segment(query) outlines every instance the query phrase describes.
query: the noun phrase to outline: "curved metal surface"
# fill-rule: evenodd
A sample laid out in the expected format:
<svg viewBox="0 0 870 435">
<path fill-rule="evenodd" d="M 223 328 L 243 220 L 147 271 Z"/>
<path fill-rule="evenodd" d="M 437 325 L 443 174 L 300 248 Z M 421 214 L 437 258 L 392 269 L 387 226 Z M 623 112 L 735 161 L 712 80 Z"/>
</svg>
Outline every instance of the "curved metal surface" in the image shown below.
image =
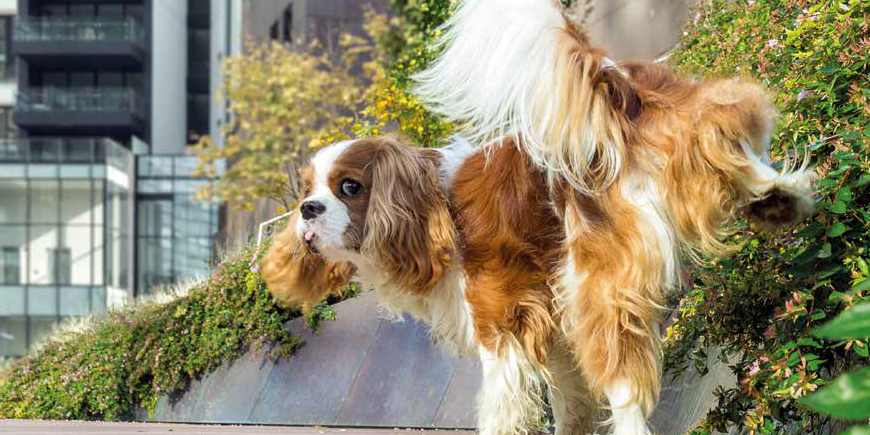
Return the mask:
<svg viewBox="0 0 870 435">
<path fill-rule="evenodd" d="M 336 321 L 323 323 L 320 334 L 314 335 L 301 319 L 288 322 L 288 328 L 305 339 L 307 343 L 288 359 L 272 362 L 261 352 L 252 351 L 191 384 L 188 391 L 174 398 L 165 397 L 160 400 L 153 416 L 140 413 L 141 419 L 152 421 L 382 427 L 445 428 L 473 428 L 476 422 L 475 407 L 481 378 L 480 365 L 476 360 L 453 357 L 430 343 L 425 326 L 411 320 L 397 322 L 380 318 L 373 295 L 369 294 L 335 305 Z M 683 377 L 664 383 L 661 403 L 651 421 L 659 434 L 682 434 L 693 426 L 715 402 L 711 392 L 717 385 L 733 385 L 735 381 L 726 365 L 711 358 L 711 372 L 703 378 L 690 369 Z"/>
</svg>

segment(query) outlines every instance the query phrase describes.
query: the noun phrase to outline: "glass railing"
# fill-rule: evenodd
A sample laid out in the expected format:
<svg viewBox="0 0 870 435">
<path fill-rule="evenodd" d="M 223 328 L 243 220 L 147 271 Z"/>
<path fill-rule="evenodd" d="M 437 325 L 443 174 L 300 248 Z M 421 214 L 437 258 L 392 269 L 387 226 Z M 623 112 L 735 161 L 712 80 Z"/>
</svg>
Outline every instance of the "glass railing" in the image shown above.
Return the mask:
<svg viewBox="0 0 870 435">
<path fill-rule="evenodd" d="M 132 18 L 120 21 L 68 19 L 49 17 L 21 17 L 16 21 L 14 36 L 15 40 L 28 42 L 37 41 L 78 41 L 85 42 L 90 41 L 129 42 L 144 46 L 145 34 L 143 26 Z"/>
<path fill-rule="evenodd" d="M 63 111 L 86 112 L 131 112 L 141 115 L 143 112 L 142 99 L 138 91 L 132 88 L 88 88 L 76 89 L 50 88 L 32 88 L 19 90 L 17 94 L 17 101 L 16 110 L 25 111 Z"/>
<path fill-rule="evenodd" d="M 122 146 L 109 138 L 53 138 L 22 138 L 0 139 L 0 162 L 43 163 L 105 163 L 117 154 L 125 152 Z"/>
</svg>

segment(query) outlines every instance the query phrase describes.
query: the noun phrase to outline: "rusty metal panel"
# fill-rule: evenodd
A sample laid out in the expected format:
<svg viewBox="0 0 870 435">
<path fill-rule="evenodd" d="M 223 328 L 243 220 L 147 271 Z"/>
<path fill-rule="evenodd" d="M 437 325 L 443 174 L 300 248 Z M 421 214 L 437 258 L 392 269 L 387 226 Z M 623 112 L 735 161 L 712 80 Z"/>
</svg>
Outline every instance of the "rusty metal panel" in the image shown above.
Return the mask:
<svg viewBox="0 0 870 435">
<path fill-rule="evenodd" d="M 454 361 L 441 350 L 432 345 L 425 326 L 406 317 L 404 322 L 383 321 L 373 344 L 356 378 L 354 385 L 334 423 L 342 425 L 429 427 L 435 416 L 435 412 L 445 393 L 453 373 Z"/>
<path fill-rule="evenodd" d="M 250 414 L 249 421 L 260 423 L 296 424 L 304 425 L 333 423 L 336 416 L 351 388 L 352 383 L 374 339 L 379 323 L 375 298 L 370 294 L 343 302 L 334 306 L 336 317 L 335 321 L 323 322 L 320 334 L 314 335 L 302 319 L 296 319 L 287 324 L 291 331 L 305 339 L 305 345 L 288 359 L 276 362 L 266 382 L 259 400 Z"/>
<path fill-rule="evenodd" d="M 480 390 L 482 378 L 482 369 L 479 359 L 475 357 L 465 357 L 456 360 L 454 373 L 446 393 L 436 413 L 432 426 L 440 428 L 475 428 L 477 423 L 476 402 L 477 394 Z"/>
</svg>

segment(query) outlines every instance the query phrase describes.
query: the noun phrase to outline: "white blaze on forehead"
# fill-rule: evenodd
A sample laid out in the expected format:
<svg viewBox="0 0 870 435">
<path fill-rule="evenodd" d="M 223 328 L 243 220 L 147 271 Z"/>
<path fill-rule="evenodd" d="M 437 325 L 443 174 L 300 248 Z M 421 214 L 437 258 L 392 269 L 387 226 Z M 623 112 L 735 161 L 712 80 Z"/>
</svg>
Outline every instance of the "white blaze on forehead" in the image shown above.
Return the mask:
<svg viewBox="0 0 870 435">
<path fill-rule="evenodd" d="M 311 161 L 315 174 L 314 187 L 321 184 L 325 185 L 329 184 L 327 178 L 335 162 L 356 140 L 349 140 L 330 145 L 318 151 Z"/>
<path fill-rule="evenodd" d="M 343 236 L 350 223 L 350 218 L 346 205 L 337 198 L 330 187 L 328 177 L 336 161 L 355 141 L 350 140 L 334 144 L 320 150 L 314 157 L 311 162 L 314 173 L 314 177 L 311 194 L 302 201 L 319 201 L 325 208 L 324 212 L 315 218 L 308 221 L 301 219 L 297 221 L 297 234 L 306 238 L 311 235 L 316 236 L 315 245 L 323 251 L 344 251 Z"/>
</svg>

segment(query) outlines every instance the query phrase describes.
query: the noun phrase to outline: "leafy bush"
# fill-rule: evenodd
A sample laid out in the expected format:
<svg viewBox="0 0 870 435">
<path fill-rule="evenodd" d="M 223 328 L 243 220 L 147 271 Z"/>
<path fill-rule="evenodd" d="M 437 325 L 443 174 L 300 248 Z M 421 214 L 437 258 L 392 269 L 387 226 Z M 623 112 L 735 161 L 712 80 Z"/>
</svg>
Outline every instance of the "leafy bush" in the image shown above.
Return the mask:
<svg viewBox="0 0 870 435">
<path fill-rule="evenodd" d="M 854 372 L 843 375 L 829 385 L 814 393 L 800 399 L 801 403 L 817 411 L 843 419 L 860 420 L 870 419 L 870 367 L 866 367 Z M 864 303 L 842 313 L 833 320 L 822 327 L 815 330 L 813 334 L 818 337 L 839 340 L 859 340 L 870 336 L 870 303 Z M 862 427 L 856 426 L 846 433 L 850 435 L 865 435 L 870 433 L 870 427 L 866 426 Z"/>
<path fill-rule="evenodd" d="M 191 380 L 238 356 L 247 349 L 269 345 L 272 356 L 289 356 L 302 341 L 284 329 L 283 324 L 300 313 L 278 309 L 259 274 L 250 269 L 253 249 L 248 249 L 220 263 L 210 278 L 193 286 L 185 293 L 162 303 L 159 299 L 142 301 L 130 306 L 110 311 L 108 316 L 60 333 L 42 345 L 38 350 L 7 368 L 0 376 L 0 418 L 116 420 L 130 418 L 137 407 L 153 409 L 159 396 L 183 390 Z M 330 310 L 322 306 L 315 309 L 309 320 L 313 324 L 332 315 Z"/>
<path fill-rule="evenodd" d="M 730 241 L 741 249 L 729 259 L 708 262 L 694 271 L 695 287 L 682 302 L 679 319 L 669 331 L 666 366 L 672 374 L 680 371 L 687 357 L 703 372 L 707 346 L 721 346 L 724 358 L 731 361 L 740 385 L 718 391 L 719 404 L 694 433 L 703 434 L 735 427 L 745 432 L 762 434 L 823 433 L 828 417 L 801 406 L 797 400 L 825 384 L 839 373 L 867 363 L 868 347 L 866 336 L 843 339 L 818 339 L 809 332 L 842 311 L 864 302 L 870 289 L 870 273 L 867 266 L 870 212 L 870 160 L 868 156 L 870 107 L 870 33 L 870 3 L 866 0 L 838 1 L 773 0 L 741 1 L 714 0 L 702 3 L 671 61 L 685 71 L 706 76 L 750 75 L 775 90 L 782 117 L 773 141 L 775 155 L 782 157 L 791 150 L 810 151 L 818 172 L 818 214 L 804 227 L 788 233 L 758 234 L 741 224 Z"/>
</svg>

